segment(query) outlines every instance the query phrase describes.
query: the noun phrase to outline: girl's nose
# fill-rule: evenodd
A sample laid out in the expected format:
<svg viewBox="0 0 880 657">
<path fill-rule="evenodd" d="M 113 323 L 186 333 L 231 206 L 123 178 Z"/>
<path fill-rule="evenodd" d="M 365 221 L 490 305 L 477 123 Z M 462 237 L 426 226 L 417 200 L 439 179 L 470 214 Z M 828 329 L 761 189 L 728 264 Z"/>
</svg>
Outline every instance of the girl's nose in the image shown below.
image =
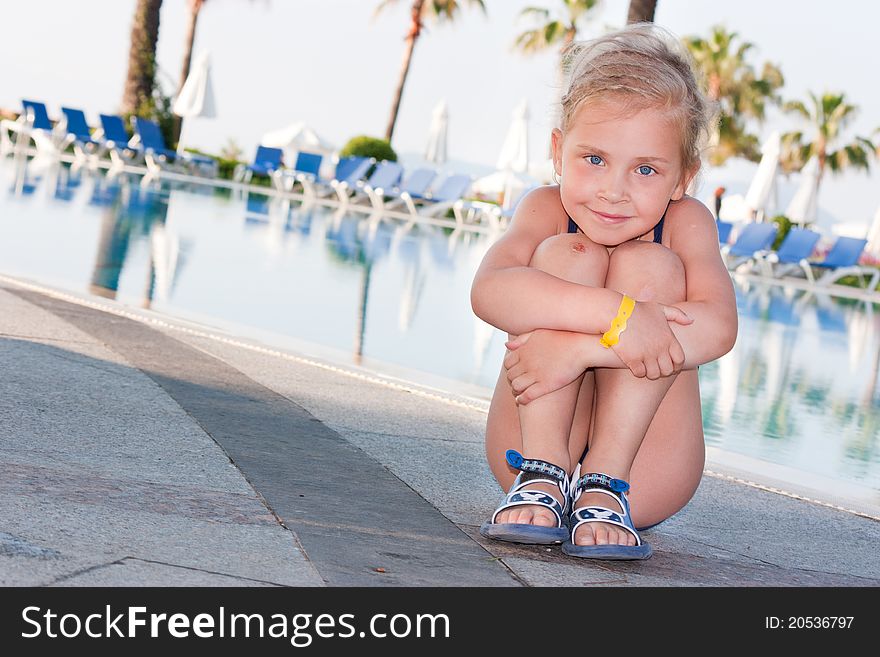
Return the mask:
<svg viewBox="0 0 880 657">
<path fill-rule="evenodd" d="M 610 203 L 616 203 L 626 199 L 626 191 L 623 176 L 611 174 L 604 177 L 602 185 L 598 193 L 599 197 Z"/>
</svg>

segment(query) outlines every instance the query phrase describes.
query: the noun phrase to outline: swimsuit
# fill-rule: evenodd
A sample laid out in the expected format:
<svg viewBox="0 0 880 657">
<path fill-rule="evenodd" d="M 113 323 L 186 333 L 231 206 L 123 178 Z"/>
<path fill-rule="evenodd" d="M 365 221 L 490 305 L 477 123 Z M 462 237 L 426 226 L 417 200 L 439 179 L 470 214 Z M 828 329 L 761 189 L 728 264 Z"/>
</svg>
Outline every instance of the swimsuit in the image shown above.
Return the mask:
<svg viewBox="0 0 880 657">
<path fill-rule="evenodd" d="M 664 211 L 663 215 L 659 221 L 655 226 L 653 230 L 654 232 L 653 242 L 661 245 L 663 225 L 666 213 L 668 210 L 669 205 L 667 205 L 667 209 Z M 575 233 L 579 230 L 577 225 L 569 216 L 568 225 L 568 233 Z"/>
</svg>

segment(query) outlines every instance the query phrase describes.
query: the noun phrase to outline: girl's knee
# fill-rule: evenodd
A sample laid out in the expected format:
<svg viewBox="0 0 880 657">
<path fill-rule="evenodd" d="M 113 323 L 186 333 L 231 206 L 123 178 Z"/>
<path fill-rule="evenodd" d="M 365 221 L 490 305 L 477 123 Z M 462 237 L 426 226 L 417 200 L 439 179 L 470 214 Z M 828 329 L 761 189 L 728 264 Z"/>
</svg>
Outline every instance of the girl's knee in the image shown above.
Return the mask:
<svg viewBox="0 0 880 657">
<path fill-rule="evenodd" d="M 686 297 L 685 268 L 679 256 L 669 248 L 652 242 L 632 241 L 616 247 L 610 257 L 608 276 L 609 285 L 623 283 L 630 287 L 627 291 L 637 295 L 640 300 L 667 302 L 679 301 Z"/>
<path fill-rule="evenodd" d="M 549 237 L 539 244 L 531 259 L 530 266 L 534 267 L 569 281 L 593 285 L 603 282 L 608 269 L 609 257 L 606 247 L 595 243 L 585 236 L 579 234 L 561 234 Z"/>
</svg>

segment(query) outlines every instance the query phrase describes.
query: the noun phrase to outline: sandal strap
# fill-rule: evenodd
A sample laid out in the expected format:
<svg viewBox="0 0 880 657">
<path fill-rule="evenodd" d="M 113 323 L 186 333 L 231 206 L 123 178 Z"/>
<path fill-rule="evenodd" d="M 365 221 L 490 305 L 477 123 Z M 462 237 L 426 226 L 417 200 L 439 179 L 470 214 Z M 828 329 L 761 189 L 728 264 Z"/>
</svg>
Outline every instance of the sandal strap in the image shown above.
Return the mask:
<svg viewBox="0 0 880 657">
<path fill-rule="evenodd" d="M 643 544 L 640 536 L 633 526 L 630 518 L 628 514 L 623 514 L 604 507 L 594 506 L 590 506 L 580 508 L 572 512 L 570 518 L 571 531 L 572 541 L 577 529 L 582 525 L 590 523 L 600 522 L 615 525 L 625 530 L 630 533 L 635 537 L 637 546 Z"/>
<path fill-rule="evenodd" d="M 630 488 L 629 483 L 624 480 L 611 477 L 603 473 L 586 473 L 575 481 L 571 488 L 571 495 L 574 502 L 579 498 L 581 493 L 585 492 L 588 487 L 609 492 L 616 497 L 623 496 Z"/>
<path fill-rule="evenodd" d="M 524 472 L 528 472 L 546 475 L 552 478 L 557 485 L 564 483 L 566 493 L 570 483 L 569 478 L 565 470 L 559 466 L 543 460 L 537 459 L 526 459 L 520 453 L 512 449 L 506 452 L 506 461 L 512 467 Z"/>
<path fill-rule="evenodd" d="M 565 515 L 565 510 L 560 502 L 551 495 L 538 490 L 516 490 L 516 485 L 505 498 L 495 511 L 490 521 L 494 524 L 498 514 L 515 506 L 532 505 L 544 506 L 552 511 L 556 517 L 557 527 L 562 527 Z M 528 485 L 535 482 L 527 481 Z"/>
<path fill-rule="evenodd" d="M 614 478 L 602 473 L 587 473 L 579 477 L 579 465 L 573 476 L 571 502 L 572 510 L 569 517 L 572 540 L 578 527 L 586 523 L 603 522 L 617 526 L 632 534 L 636 538 L 636 545 L 642 545 L 642 541 L 632 522 L 628 500 L 626 493 L 630 488 L 629 483 L 621 479 Z M 600 506 L 586 506 L 574 510 L 574 505 L 583 493 L 601 493 L 614 499 L 621 506 L 619 511 Z"/>
<path fill-rule="evenodd" d="M 524 505 L 537 505 L 549 508 L 557 518 L 557 527 L 562 527 L 570 507 L 569 491 L 570 487 L 570 480 L 565 470 L 557 465 L 538 459 L 525 459 L 518 451 L 510 449 L 506 453 L 506 459 L 508 464 L 521 471 L 513 485 L 492 516 L 491 522 L 494 523 L 499 513 L 512 507 Z M 526 487 L 538 483 L 545 483 L 556 486 L 559 490 L 561 502 L 549 494 L 539 490 L 521 490 Z M 524 479 L 523 473 L 537 474 L 541 476 Z"/>
</svg>

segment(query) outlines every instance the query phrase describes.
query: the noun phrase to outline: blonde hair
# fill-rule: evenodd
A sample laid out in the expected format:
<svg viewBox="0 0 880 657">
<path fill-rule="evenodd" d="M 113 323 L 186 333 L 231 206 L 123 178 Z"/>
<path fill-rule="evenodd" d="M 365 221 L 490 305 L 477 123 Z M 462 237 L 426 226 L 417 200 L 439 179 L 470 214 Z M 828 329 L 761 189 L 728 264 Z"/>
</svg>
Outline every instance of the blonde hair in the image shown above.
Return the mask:
<svg viewBox="0 0 880 657">
<path fill-rule="evenodd" d="M 697 80 L 688 51 L 671 33 L 650 23 L 639 23 L 590 41 L 571 44 L 563 54 L 563 65 L 567 78 L 561 99 L 561 128 L 564 133 L 577 111 L 584 105 L 611 100 L 620 103 L 622 111 L 630 115 L 647 108 L 661 108 L 669 111 L 670 119 L 679 129 L 682 141 L 681 150 L 683 173 L 694 173 L 699 169 L 702 150 L 708 139 L 716 113 L 714 105 L 705 97 Z"/>
</svg>

